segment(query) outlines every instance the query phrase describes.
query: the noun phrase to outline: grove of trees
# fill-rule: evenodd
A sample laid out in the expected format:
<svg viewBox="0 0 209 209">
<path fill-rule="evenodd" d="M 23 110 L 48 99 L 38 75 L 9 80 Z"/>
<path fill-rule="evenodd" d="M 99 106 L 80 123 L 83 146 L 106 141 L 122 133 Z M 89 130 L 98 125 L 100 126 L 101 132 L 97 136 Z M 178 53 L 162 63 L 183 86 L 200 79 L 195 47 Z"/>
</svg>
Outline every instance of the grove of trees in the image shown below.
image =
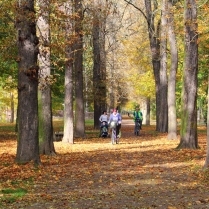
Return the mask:
<svg viewBox="0 0 209 209">
<path fill-rule="evenodd" d="M 123 112 L 133 110 L 135 104 L 140 104 L 144 113 L 144 122 L 149 126 L 151 118 L 156 120 L 156 131 L 168 133 L 168 140 L 177 139 L 177 130 L 178 120 L 181 127 L 179 149 L 185 148 L 192 149 L 198 149 L 197 124 L 207 120 L 208 68 L 208 20 L 209 2 L 203 1 L 187 0 L 183 1 L 173 0 L 146 0 L 142 1 L 130 0 L 38 0 L 13 0 L 9 1 L 3 0 L 0 6 L 0 38 L 1 54 L 0 58 L 1 84 L 0 109 L 6 114 L 0 120 L 17 123 L 18 143 L 16 161 L 22 163 L 33 161 L 39 165 L 40 161 L 39 154 L 51 155 L 56 153 L 53 143 L 53 116 L 62 111 L 64 121 L 63 136 L 63 142 L 74 144 L 74 137 L 85 138 L 85 113 L 94 112 L 94 128 L 99 128 L 99 116 L 105 108 L 109 112 L 112 108 L 117 107 Z M 209 161 L 207 156 L 206 167 Z"/>
</svg>

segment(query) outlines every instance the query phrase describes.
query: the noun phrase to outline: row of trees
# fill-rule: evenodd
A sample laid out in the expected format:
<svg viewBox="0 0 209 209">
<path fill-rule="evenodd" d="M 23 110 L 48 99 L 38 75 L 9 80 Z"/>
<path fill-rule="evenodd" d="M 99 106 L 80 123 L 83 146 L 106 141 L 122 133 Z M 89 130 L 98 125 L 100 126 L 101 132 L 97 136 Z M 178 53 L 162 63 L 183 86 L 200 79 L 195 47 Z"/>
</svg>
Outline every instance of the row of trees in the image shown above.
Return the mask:
<svg viewBox="0 0 209 209">
<path fill-rule="evenodd" d="M 21 0 L 12 5 L 16 11 L 11 11 L 11 18 L 15 14 L 15 26 L 17 34 L 17 54 L 15 54 L 18 65 L 18 108 L 17 112 L 18 130 L 18 143 L 16 161 L 22 163 L 32 160 L 38 164 L 40 161 L 39 154 L 55 154 L 53 139 L 51 85 L 54 81 L 53 69 L 58 69 L 57 65 L 63 67 L 65 76 L 64 85 L 64 133 L 63 142 L 73 143 L 74 137 L 84 137 L 85 133 L 84 122 L 85 122 L 84 111 L 84 101 L 83 94 L 84 90 L 83 81 L 83 63 L 84 55 L 83 51 L 84 35 L 86 39 L 91 36 L 92 45 L 91 54 L 93 63 L 91 65 L 93 72 L 88 79 L 93 81 L 91 90 L 93 97 L 95 124 L 95 128 L 99 126 L 98 121 L 99 116 L 104 108 L 107 108 L 106 71 L 105 32 L 105 23 L 107 15 L 112 8 L 108 4 L 101 1 L 97 1 L 85 2 L 86 8 L 84 12 L 83 1 L 64 1 L 59 2 L 45 1 L 27 1 Z M 86 14 L 86 18 L 84 22 L 84 14 Z M 116 104 L 113 102 L 112 107 Z M 84 33 L 84 26 L 86 28 Z"/>
<path fill-rule="evenodd" d="M 181 140 L 178 148 L 190 148 L 194 149 L 198 148 L 197 135 L 197 95 L 198 55 L 198 33 L 197 24 L 198 20 L 197 15 L 197 8 L 198 6 L 195 1 L 185 1 L 184 7 L 181 7 L 181 1 L 173 1 L 163 0 L 159 2 L 157 1 L 150 1 L 148 0 L 144 2 L 145 10 L 144 10 L 131 1 L 125 1 L 138 10 L 146 20 L 149 37 L 152 65 L 155 82 L 156 110 L 156 130 L 160 132 L 168 132 L 168 139 L 176 139 L 177 137 L 176 97 L 176 85 L 178 64 L 180 63 L 178 59 L 178 51 L 177 36 L 175 27 L 177 24 L 175 23 L 177 15 L 175 12 L 177 7 L 184 15 L 183 19 L 184 23 L 184 62 L 182 92 L 181 125 Z M 161 14 L 157 13 L 160 9 Z M 171 69 L 168 71 L 168 66 Z"/>
<path fill-rule="evenodd" d="M 86 0 L 50 1 L 46 0 L 33 1 L 18 0 L 11 8 L 16 8 L 9 13 L 9 17 L 15 19 L 15 25 L 17 37 L 17 47 L 12 47 L 14 56 L 18 64 L 18 144 L 16 160 L 20 162 L 27 162 L 33 159 L 36 163 L 40 163 L 39 154 L 55 154 L 53 142 L 52 109 L 52 94 L 54 94 L 52 84 L 60 78 L 55 75 L 62 74 L 64 78 L 62 92 L 64 96 L 64 142 L 73 143 L 74 137 L 85 137 L 84 104 L 93 104 L 95 128 L 99 127 L 98 118 L 103 109 L 126 103 L 129 93 L 133 88 L 135 84 L 139 85 L 149 76 L 152 68 L 155 87 L 155 95 L 151 89 L 147 82 L 137 94 L 137 88 L 133 89 L 136 95 L 142 94 L 149 107 L 151 99 L 156 98 L 156 130 L 160 132 L 168 132 L 168 139 L 177 139 L 177 132 L 176 99 L 178 84 L 178 77 L 177 70 L 182 60 L 178 59 L 179 54 L 178 49 L 182 50 L 181 40 L 184 40 L 184 61 L 182 90 L 181 137 L 179 148 L 198 148 L 197 129 L 197 113 L 198 39 L 198 31 L 197 26 L 198 18 L 197 14 L 198 6 L 194 0 L 185 0 L 185 6 L 181 5 L 181 1 L 162 0 L 158 1 L 145 0 L 143 4 L 126 0 L 122 1 Z M 13 41 L 15 32 L 9 26 L 5 26 L 7 35 L 11 31 L 10 35 L 1 37 L 1 43 L 8 43 L 9 36 Z M 141 48 L 136 45 L 132 46 L 131 50 L 124 47 L 130 46 L 131 37 L 138 37 L 143 33 L 141 40 Z M 139 70 L 140 79 L 134 78 L 130 74 L 136 65 Z M 205 3 L 198 8 L 207 10 L 209 4 Z M 130 61 L 125 57 L 131 52 L 132 56 L 136 57 Z M 132 54 L 136 48 L 138 54 Z M 176 20 L 186 24 L 178 24 Z M 146 52 L 146 58 L 141 58 Z M 130 64 L 123 64 L 128 60 Z M 176 32 L 181 32 L 179 37 Z M 8 60 L 7 56 L 2 61 Z"/>
</svg>

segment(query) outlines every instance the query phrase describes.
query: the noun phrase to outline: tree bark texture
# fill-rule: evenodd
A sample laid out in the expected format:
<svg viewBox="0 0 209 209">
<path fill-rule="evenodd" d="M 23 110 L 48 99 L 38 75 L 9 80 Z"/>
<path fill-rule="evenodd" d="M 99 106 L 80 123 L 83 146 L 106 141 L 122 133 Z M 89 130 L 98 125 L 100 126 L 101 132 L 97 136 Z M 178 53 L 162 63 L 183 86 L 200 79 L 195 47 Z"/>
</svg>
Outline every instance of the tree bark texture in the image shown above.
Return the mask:
<svg viewBox="0 0 209 209">
<path fill-rule="evenodd" d="M 53 133 L 52 112 L 51 89 L 51 73 L 50 50 L 50 22 L 49 18 L 50 14 L 49 7 L 51 2 L 47 0 L 39 0 L 37 3 L 39 7 L 39 14 L 37 24 L 38 31 L 40 44 L 39 45 L 39 54 L 38 58 L 39 64 L 39 91 L 40 95 L 39 100 L 39 148 L 40 154 L 44 154 L 48 155 L 55 154 L 55 150 L 53 140 Z"/>
<path fill-rule="evenodd" d="M 40 90 L 39 107 L 39 150 L 40 154 L 51 155 L 52 155 L 56 154 L 54 145 L 53 140 L 53 129 L 52 116 L 51 97 L 51 91 L 50 87 L 46 87 L 48 88 L 42 89 Z"/>
<path fill-rule="evenodd" d="M 160 70 L 160 89 L 159 87 L 160 93 L 160 104 L 159 123 L 159 127 L 158 131 L 161 132 L 167 132 L 168 130 L 168 105 L 167 101 L 168 93 L 168 87 L 167 68 L 167 0 L 162 0 L 162 5 L 161 28 L 160 32 L 161 44 L 161 50 L 160 48 L 161 54 L 161 58 L 160 63 L 161 61 Z"/>
<path fill-rule="evenodd" d="M 10 97 L 11 101 L 10 104 L 11 110 L 10 123 L 14 123 L 14 117 L 15 113 L 14 115 L 15 110 L 14 105 L 14 97 L 13 93 L 10 93 Z"/>
<path fill-rule="evenodd" d="M 74 11 L 76 15 L 75 20 L 75 32 L 76 38 L 74 46 L 74 61 L 75 81 L 75 131 L 75 136 L 78 137 L 84 138 L 85 136 L 85 123 L 84 102 L 84 98 L 83 93 L 84 89 L 83 80 L 83 30 L 82 26 L 83 14 L 82 0 L 77 0 L 75 1 L 74 2 Z"/>
<path fill-rule="evenodd" d="M 171 65 L 168 80 L 168 138 L 169 140 L 173 139 L 177 139 L 177 126 L 176 107 L 176 76 L 178 64 L 178 54 L 176 37 L 174 27 L 174 15 L 172 9 L 173 6 L 172 1 L 168 1 L 168 39 L 170 48 L 171 58 Z"/>
<path fill-rule="evenodd" d="M 209 166 L 209 106 L 208 104 L 207 107 L 207 144 L 206 157 L 204 165 L 204 168 L 208 168 Z M 208 101 L 208 103 L 209 105 L 209 74 L 208 77 L 208 99 L 207 97 Z"/>
<path fill-rule="evenodd" d="M 106 17 L 104 9 L 103 11 L 98 1 L 98 3 L 93 12 L 94 12 L 93 19 L 94 17 L 93 24 L 93 53 L 94 59 L 93 74 L 93 78 L 94 100 L 94 128 L 100 128 L 99 117 L 102 113 L 102 111 L 106 109 L 106 89 L 107 91 L 106 84 L 106 64 L 105 39 L 105 35 Z"/>
<path fill-rule="evenodd" d="M 153 11 L 157 9 L 157 5 L 154 5 L 152 10 L 152 4 L 150 0 L 145 0 L 146 18 L 147 18 L 150 46 L 152 58 L 152 62 L 155 81 L 156 91 L 155 90 L 156 100 L 156 130 L 160 132 L 166 132 L 167 130 L 167 124 L 168 122 L 166 114 L 168 112 L 167 107 L 167 102 L 166 87 L 167 89 L 165 82 L 166 82 L 164 77 L 161 78 L 161 73 L 160 75 L 161 70 L 161 66 L 160 41 L 159 35 L 160 31 L 160 18 L 157 22 L 156 28 L 154 24 L 155 22 L 155 16 Z"/>
<path fill-rule="evenodd" d="M 150 109 L 151 111 L 150 104 L 150 97 L 147 97 L 145 101 L 146 103 L 146 114 L 145 123 L 146 125 L 150 125 Z"/>
<path fill-rule="evenodd" d="M 37 95 L 38 89 L 38 68 L 37 64 L 38 46 L 38 39 L 36 35 L 36 24 L 35 19 L 34 0 L 19 0 L 17 3 L 17 13 L 16 22 L 17 36 L 18 58 L 18 138 L 16 160 L 19 163 L 26 163 L 33 160 L 36 165 L 40 163 L 39 151 L 38 138 L 38 99 Z"/>
<path fill-rule="evenodd" d="M 65 72 L 65 89 L 64 108 L 64 133 L 62 141 L 68 143 L 73 144 L 74 142 L 74 125 L 73 106 L 73 66 L 71 58 L 70 60 L 71 53 L 69 52 L 70 50 L 70 46 L 67 50 L 66 55 L 68 59 L 67 63 L 66 61 Z"/>
<path fill-rule="evenodd" d="M 74 125 L 73 104 L 73 51 L 72 47 L 73 48 L 72 44 L 70 44 L 72 41 L 73 26 L 70 17 L 72 15 L 72 11 L 71 0 L 69 1 L 63 6 L 63 10 L 68 18 L 66 22 L 66 40 L 68 44 L 66 45 L 65 54 L 66 58 L 65 69 L 65 88 L 64 109 L 64 133 L 62 141 L 68 143 L 73 144 L 74 142 Z"/>
<path fill-rule="evenodd" d="M 185 0 L 185 65 L 183 83 L 182 111 L 181 124 L 181 139 L 178 148 L 185 148 L 194 149 L 198 148 L 197 129 L 197 84 L 198 62 L 198 46 L 197 42 L 198 38 L 197 29 L 197 6 L 195 0 Z"/>
</svg>

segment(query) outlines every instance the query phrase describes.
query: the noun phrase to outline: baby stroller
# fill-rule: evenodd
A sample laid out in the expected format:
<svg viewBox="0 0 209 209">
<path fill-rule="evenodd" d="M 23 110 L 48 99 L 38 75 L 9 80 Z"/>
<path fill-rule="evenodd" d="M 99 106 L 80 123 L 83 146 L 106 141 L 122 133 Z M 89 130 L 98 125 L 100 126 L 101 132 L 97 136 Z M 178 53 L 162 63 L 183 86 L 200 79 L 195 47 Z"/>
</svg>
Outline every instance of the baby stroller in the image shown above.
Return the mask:
<svg viewBox="0 0 209 209">
<path fill-rule="evenodd" d="M 102 121 L 101 123 L 100 136 L 104 138 L 108 137 L 108 123 L 106 121 Z"/>
</svg>

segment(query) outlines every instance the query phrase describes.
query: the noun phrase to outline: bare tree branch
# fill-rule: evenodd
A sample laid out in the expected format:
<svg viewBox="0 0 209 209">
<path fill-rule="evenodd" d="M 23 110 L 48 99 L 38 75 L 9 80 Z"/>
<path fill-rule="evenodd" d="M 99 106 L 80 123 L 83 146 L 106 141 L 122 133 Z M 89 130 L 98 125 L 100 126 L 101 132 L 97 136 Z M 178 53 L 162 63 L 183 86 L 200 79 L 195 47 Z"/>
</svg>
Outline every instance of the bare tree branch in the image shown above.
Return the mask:
<svg viewBox="0 0 209 209">
<path fill-rule="evenodd" d="M 131 4 L 131 0 L 127 1 L 129 0 L 124 0 L 126 3 L 131 5 L 136 9 L 141 12 L 141 13 L 144 17 L 146 20 L 147 21 L 148 21 L 146 16 L 144 12 L 138 7 L 132 3 Z"/>
</svg>

